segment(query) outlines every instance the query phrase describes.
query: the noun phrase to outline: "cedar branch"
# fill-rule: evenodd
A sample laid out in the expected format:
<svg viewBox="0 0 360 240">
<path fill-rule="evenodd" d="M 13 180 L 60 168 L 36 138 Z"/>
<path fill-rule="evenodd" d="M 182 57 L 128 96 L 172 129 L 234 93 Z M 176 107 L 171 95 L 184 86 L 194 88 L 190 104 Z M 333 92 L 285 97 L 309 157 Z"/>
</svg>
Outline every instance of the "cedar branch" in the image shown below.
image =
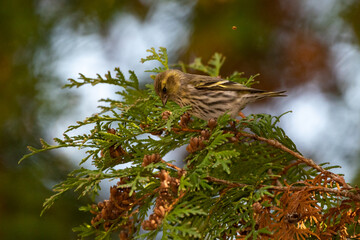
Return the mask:
<svg viewBox="0 0 360 240">
<path fill-rule="evenodd" d="M 314 191 L 321 192 L 330 193 L 350 198 L 357 201 L 360 201 L 360 194 L 356 194 L 349 191 L 354 190 L 358 190 L 354 188 L 346 189 L 334 189 L 325 187 L 317 186 L 281 186 L 263 185 L 259 185 L 259 188 L 265 187 L 269 190 L 274 191 L 283 191 L 281 192 L 290 191 Z M 247 186 L 251 186 L 251 185 L 240 183 L 231 182 L 226 180 L 214 178 L 214 177 L 209 176 L 205 178 L 205 179 L 209 181 L 229 186 L 230 187 L 240 187 L 242 188 Z"/>
<path fill-rule="evenodd" d="M 313 168 L 322 173 L 329 175 L 332 179 L 340 184 L 344 187 L 347 188 L 352 188 L 345 182 L 344 178 L 338 175 L 331 172 L 327 171 L 320 166 L 315 163 L 312 159 L 306 158 L 297 152 L 294 151 L 288 148 L 282 144 L 278 141 L 273 139 L 269 139 L 253 134 L 251 134 L 243 132 L 238 132 L 239 135 L 250 138 L 255 139 L 259 141 L 265 142 L 270 145 L 277 148 L 281 149 L 281 150 L 290 154 L 309 166 Z"/>
</svg>

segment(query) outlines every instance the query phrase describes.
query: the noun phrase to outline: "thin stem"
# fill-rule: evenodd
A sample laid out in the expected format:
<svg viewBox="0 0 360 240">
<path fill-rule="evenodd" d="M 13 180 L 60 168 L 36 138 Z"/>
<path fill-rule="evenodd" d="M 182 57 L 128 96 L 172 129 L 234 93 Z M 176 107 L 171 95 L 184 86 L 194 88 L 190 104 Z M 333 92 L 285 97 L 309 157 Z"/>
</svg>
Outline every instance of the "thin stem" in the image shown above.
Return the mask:
<svg viewBox="0 0 360 240">
<path fill-rule="evenodd" d="M 266 187 L 267 187 L 267 190 L 278 191 L 312 191 L 330 193 L 350 198 L 357 201 L 360 201 L 360 195 L 350 192 L 350 190 L 355 190 L 354 188 L 348 189 L 334 189 L 325 187 L 317 186 L 277 186 L 263 185 L 259 185 L 259 188 Z M 230 187 L 239 187 L 243 188 L 244 187 L 251 186 L 251 185 L 240 183 L 231 182 L 226 180 L 214 178 L 210 176 L 205 178 L 206 180 L 217 183 L 229 186 Z"/>
<path fill-rule="evenodd" d="M 203 130 L 197 129 L 182 128 L 172 128 L 173 131 L 178 132 L 182 132 L 180 131 L 185 132 L 199 132 L 199 133 Z"/>
<path fill-rule="evenodd" d="M 327 174 L 329 174 L 332 179 L 337 182 L 343 186 L 347 188 L 352 188 L 345 182 L 344 178 L 338 175 L 331 172 L 327 171 L 320 166 L 315 163 L 312 159 L 306 158 L 297 152 L 294 151 L 290 149 L 283 145 L 279 142 L 277 140 L 264 138 L 254 134 L 251 134 L 243 132 L 239 132 L 236 134 L 246 137 L 254 139 L 265 142 L 270 145 L 277 148 L 281 149 L 281 150 L 290 154 L 298 159 L 302 162 L 322 173 Z"/>
<path fill-rule="evenodd" d="M 178 171 L 182 171 L 184 169 L 177 167 L 177 166 L 163 160 L 160 161 L 163 163 L 164 163 L 170 167 L 173 168 Z"/>
</svg>

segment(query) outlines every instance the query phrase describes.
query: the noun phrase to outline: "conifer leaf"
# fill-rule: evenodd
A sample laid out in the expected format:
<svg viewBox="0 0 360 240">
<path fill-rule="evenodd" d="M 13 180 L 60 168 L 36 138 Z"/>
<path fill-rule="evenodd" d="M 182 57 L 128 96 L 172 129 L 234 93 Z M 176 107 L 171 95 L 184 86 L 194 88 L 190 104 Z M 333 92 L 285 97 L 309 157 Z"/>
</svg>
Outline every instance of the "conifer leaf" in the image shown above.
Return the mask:
<svg viewBox="0 0 360 240">
<path fill-rule="evenodd" d="M 44 140 L 45 139 L 40 138 L 40 143 L 41 141 L 42 148 L 47 148 L 51 146 Z"/>
<path fill-rule="evenodd" d="M 179 218 L 187 217 L 191 215 L 207 215 L 207 213 L 202 210 L 199 206 L 193 205 L 193 203 L 185 201 L 179 204 L 177 204 L 175 208 L 166 216 L 166 220 L 167 220 L 174 223 L 178 222 Z"/>
<path fill-rule="evenodd" d="M 210 76 L 219 76 L 220 74 L 220 69 L 224 63 L 226 58 L 219 53 L 215 53 L 209 61 L 208 64 L 213 66 L 212 70 L 211 68 Z"/>
<path fill-rule="evenodd" d="M 216 158 L 229 159 L 237 157 L 241 154 L 240 153 L 234 150 L 222 150 L 224 151 L 215 152 L 214 155 Z"/>
<path fill-rule="evenodd" d="M 194 62 L 188 65 L 188 67 L 193 69 L 199 71 L 206 73 L 206 74 L 211 76 L 216 77 L 220 75 L 220 69 L 223 64 L 225 61 L 225 57 L 221 56 L 223 55 L 219 53 L 215 53 L 210 59 L 208 62 L 208 65 L 204 65 L 201 58 L 195 58 Z M 181 65 L 184 66 L 184 64 Z"/>
<path fill-rule="evenodd" d="M 223 133 L 220 129 L 212 134 L 208 144 L 207 149 L 212 150 L 230 140 L 227 139 L 233 136 L 233 134 L 229 133 Z"/>
<path fill-rule="evenodd" d="M 130 80 L 130 85 L 131 85 L 137 90 L 139 90 L 139 81 L 135 73 L 135 72 L 130 70 L 129 72 L 130 74 L 130 78 L 131 82 Z"/>
<path fill-rule="evenodd" d="M 216 158 L 216 162 L 214 163 L 213 168 L 214 168 L 220 165 L 227 174 L 230 174 L 231 173 L 230 169 L 229 165 L 230 167 L 231 161 L 228 159 L 220 159 Z"/>
<path fill-rule="evenodd" d="M 39 150 L 31 146 L 27 146 L 28 149 L 32 152 L 36 152 Z"/>
<path fill-rule="evenodd" d="M 237 157 L 241 154 L 240 153 L 236 151 L 232 150 L 222 150 L 224 151 L 214 152 L 212 157 L 215 158 L 216 162 L 214 163 L 213 168 L 215 168 L 219 166 L 220 165 L 227 174 L 229 174 L 231 173 L 230 168 L 230 166 L 232 162 L 230 159 Z"/>
<path fill-rule="evenodd" d="M 151 47 L 153 48 L 147 50 L 147 52 L 151 53 L 151 55 L 149 55 L 145 58 L 143 58 L 141 59 L 141 63 L 146 63 L 144 62 L 155 60 L 160 62 L 163 66 L 164 67 L 159 67 L 155 68 L 152 70 L 146 70 L 146 72 L 152 72 L 159 73 L 169 69 L 168 62 L 168 60 L 167 49 L 163 47 L 160 47 L 158 52 L 156 52 L 155 48 Z"/>
<path fill-rule="evenodd" d="M 180 116 L 184 114 L 190 107 L 188 106 L 184 106 L 186 107 L 176 109 L 173 111 L 172 112 L 168 119 L 166 123 L 166 129 L 170 130 L 174 124 L 176 124 L 179 120 Z"/>
<path fill-rule="evenodd" d="M 75 232 L 79 232 L 78 236 L 82 238 L 88 237 L 92 235 L 95 235 L 97 231 L 95 230 L 97 229 L 93 228 L 90 224 L 88 224 L 85 223 L 77 227 L 73 227 L 75 228 L 71 229 Z"/>
</svg>

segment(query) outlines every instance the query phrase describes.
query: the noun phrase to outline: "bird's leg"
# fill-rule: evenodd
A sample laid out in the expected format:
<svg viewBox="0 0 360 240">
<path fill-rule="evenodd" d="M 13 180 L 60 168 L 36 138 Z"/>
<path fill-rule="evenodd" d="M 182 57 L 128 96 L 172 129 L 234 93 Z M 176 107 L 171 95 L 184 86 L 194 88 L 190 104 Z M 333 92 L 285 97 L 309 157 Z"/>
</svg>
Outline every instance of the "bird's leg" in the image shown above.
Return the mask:
<svg viewBox="0 0 360 240">
<path fill-rule="evenodd" d="M 238 114 L 240 117 L 245 118 L 247 117 L 240 111 Z"/>
</svg>

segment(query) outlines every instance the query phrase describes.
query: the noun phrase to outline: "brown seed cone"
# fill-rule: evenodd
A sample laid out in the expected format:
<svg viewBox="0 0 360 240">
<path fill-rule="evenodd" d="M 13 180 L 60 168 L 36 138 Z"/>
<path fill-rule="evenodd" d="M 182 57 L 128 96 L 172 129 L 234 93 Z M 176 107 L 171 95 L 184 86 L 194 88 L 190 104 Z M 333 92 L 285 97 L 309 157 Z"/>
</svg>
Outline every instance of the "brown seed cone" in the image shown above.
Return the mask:
<svg viewBox="0 0 360 240">
<path fill-rule="evenodd" d="M 162 216 L 162 213 L 159 208 L 155 208 L 154 211 L 154 213 L 158 216 Z M 158 219 L 160 219 L 159 217 Z"/>
<path fill-rule="evenodd" d="M 164 111 L 164 113 L 163 111 L 161 115 L 163 120 L 167 120 L 172 113 L 169 111 Z"/>
<path fill-rule="evenodd" d="M 107 132 L 112 134 L 116 134 L 116 130 L 113 128 L 109 128 L 111 129 L 107 129 Z"/>
<path fill-rule="evenodd" d="M 145 230 L 155 230 L 157 228 L 157 224 L 156 224 L 155 220 L 145 220 L 142 224 L 142 228 Z"/>
<path fill-rule="evenodd" d="M 192 153 L 196 151 L 201 150 L 205 147 L 205 145 L 203 141 L 205 140 L 204 137 L 192 137 L 190 140 L 189 144 L 186 148 L 187 151 L 191 153 Z"/>
<path fill-rule="evenodd" d="M 217 125 L 217 120 L 212 118 L 213 119 L 209 119 L 208 122 L 208 126 L 212 131 Z"/>
<path fill-rule="evenodd" d="M 263 209 L 261 204 L 259 202 L 255 202 L 252 206 L 255 213 L 261 213 Z"/>
<path fill-rule="evenodd" d="M 186 174 L 186 170 L 182 169 L 180 170 L 178 170 L 177 173 L 179 179 L 184 175 Z"/>
<path fill-rule="evenodd" d="M 147 124 L 142 124 L 142 123 L 138 126 L 143 130 L 144 130 L 148 128 L 150 126 Z"/>
<path fill-rule="evenodd" d="M 186 147 L 186 150 L 190 153 L 192 153 L 196 151 L 191 147 L 193 146 L 189 145 Z"/>
<path fill-rule="evenodd" d="M 169 172 L 163 169 L 162 169 L 159 174 L 159 177 L 161 181 L 169 181 L 170 177 Z"/>
<path fill-rule="evenodd" d="M 189 113 L 185 113 L 181 116 L 179 125 L 183 128 L 187 128 L 187 126 L 191 119 L 191 117 Z"/>
<path fill-rule="evenodd" d="M 128 177 L 122 177 L 121 176 L 120 181 L 117 182 L 117 186 L 119 186 L 127 183 L 129 179 Z M 124 188 L 123 188 L 121 189 L 126 189 Z"/>
<path fill-rule="evenodd" d="M 239 141 L 238 138 L 234 137 L 230 137 L 229 140 L 230 142 L 234 143 Z"/>
<path fill-rule="evenodd" d="M 98 221 L 104 221 L 103 226 L 106 231 L 112 226 L 114 220 L 122 216 L 126 216 L 129 210 L 134 207 L 134 203 L 137 203 L 136 198 L 134 193 L 129 197 L 130 188 L 120 188 L 117 186 L 126 183 L 126 178 L 121 178 L 117 185 L 110 187 L 110 195 L 109 200 L 104 200 L 103 202 L 99 202 L 96 207 L 96 205 L 92 206 L 94 210 L 98 207 L 98 211 L 90 211 L 96 215 L 91 221 L 91 223 L 94 227 L 98 228 L 99 226 Z M 126 224 L 125 223 L 126 228 L 131 228 L 133 224 L 133 220 L 129 218 Z"/>
<path fill-rule="evenodd" d="M 210 132 L 207 130 L 202 130 L 201 132 L 201 136 L 206 140 L 208 140 L 210 137 Z"/>
<path fill-rule="evenodd" d="M 121 231 L 119 234 L 119 239 L 122 240 L 127 240 L 131 238 L 128 237 L 128 233 L 125 231 Z"/>
<path fill-rule="evenodd" d="M 115 148 L 114 145 L 109 148 L 109 153 L 112 158 L 120 158 L 128 153 L 120 146 L 119 146 Z"/>
<path fill-rule="evenodd" d="M 141 224 L 143 229 L 146 230 L 151 230 L 147 228 L 149 227 L 148 224 L 149 226 L 148 222 L 150 221 L 146 220 L 141 223 L 143 224 Z"/>
<path fill-rule="evenodd" d="M 161 130 L 157 131 L 154 131 L 149 134 L 151 134 L 157 136 L 162 136 L 160 135 L 164 132 Z"/>
<path fill-rule="evenodd" d="M 154 153 L 155 154 L 148 155 L 144 155 L 142 166 L 144 167 L 152 163 L 156 163 L 160 161 L 161 161 L 161 157 L 160 154 Z"/>
<path fill-rule="evenodd" d="M 166 212 L 165 213 L 165 209 L 161 204 L 158 208 L 160 213 L 159 215 L 163 217 L 164 217 L 164 216 Z"/>
<path fill-rule="evenodd" d="M 109 147 L 109 154 L 111 158 L 117 159 L 116 163 L 118 164 L 123 163 L 123 161 L 122 157 L 128 153 L 120 146 L 115 147 L 115 144 Z M 107 129 L 107 132 L 111 134 L 116 134 L 116 130 L 113 128 L 109 129 Z M 106 150 L 102 149 L 100 153 L 101 157 L 103 157 Z"/>
<path fill-rule="evenodd" d="M 152 229 L 156 229 L 158 225 L 156 221 L 155 220 L 151 220 L 150 222 L 150 226 Z"/>
<path fill-rule="evenodd" d="M 170 182 L 170 187 L 171 191 L 175 194 L 177 194 L 179 185 L 180 183 L 179 179 L 173 178 L 172 178 Z"/>
<path fill-rule="evenodd" d="M 162 181 L 160 185 L 160 190 L 165 190 L 169 188 L 169 183 L 168 185 L 167 181 Z"/>
</svg>

